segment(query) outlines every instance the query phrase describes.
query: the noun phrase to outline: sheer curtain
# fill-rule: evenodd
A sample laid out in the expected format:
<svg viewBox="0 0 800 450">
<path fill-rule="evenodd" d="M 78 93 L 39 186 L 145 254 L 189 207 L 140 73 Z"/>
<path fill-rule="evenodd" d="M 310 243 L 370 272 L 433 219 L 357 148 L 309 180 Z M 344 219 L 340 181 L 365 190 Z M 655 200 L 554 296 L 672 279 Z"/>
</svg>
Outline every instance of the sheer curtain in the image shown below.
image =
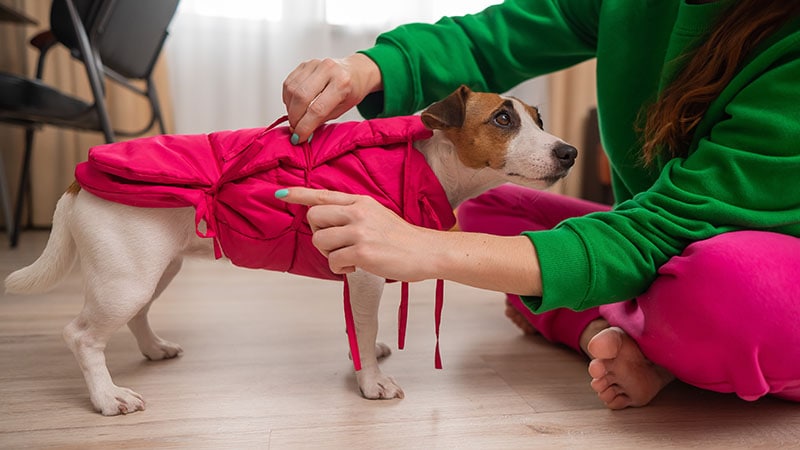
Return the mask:
<svg viewBox="0 0 800 450">
<path fill-rule="evenodd" d="M 444 15 L 458 15 L 477 11 L 500 1 L 482 0 L 407 0 L 403 2 L 377 2 L 373 0 L 283 0 L 266 2 L 259 0 L 184 0 L 174 22 L 166 51 L 170 74 L 175 116 L 175 133 L 199 133 L 217 130 L 264 126 L 285 113 L 281 98 L 281 87 L 285 76 L 301 62 L 313 58 L 346 56 L 357 50 L 371 46 L 379 33 L 400 24 L 415 21 L 432 22 Z M 524 83 L 513 90 L 513 94 L 531 103 L 542 106 L 546 119 L 547 109 L 547 80 L 540 79 Z M 342 120 L 361 119 L 353 109 Z"/>
</svg>

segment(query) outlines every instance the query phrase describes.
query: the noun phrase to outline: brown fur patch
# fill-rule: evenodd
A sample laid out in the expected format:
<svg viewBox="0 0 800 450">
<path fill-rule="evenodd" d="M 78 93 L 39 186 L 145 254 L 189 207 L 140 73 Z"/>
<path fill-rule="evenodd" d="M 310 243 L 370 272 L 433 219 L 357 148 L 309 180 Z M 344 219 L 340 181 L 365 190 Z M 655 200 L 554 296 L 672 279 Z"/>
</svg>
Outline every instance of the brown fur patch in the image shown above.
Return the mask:
<svg viewBox="0 0 800 450">
<path fill-rule="evenodd" d="M 520 120 L 518 114 L 507 100 L 493 94 L 477 93 L 473 92 L 467 100 L 464 122 L 462 128 L 444 130 L 445 134 L 454 144 L 458 150 L 459 159 L 468 167 L 477 168 L 487 167 L 500 168 L 505 164 L 506 150 L 510 142 L 520 129 Z M 512 122 L 510 127 L 504 128 L 492 124 L 495 118 L 500 113 L 507 113 Z"/>
<path fill-rule="evenodd" d="M 81 186 L 76 182 L 78 181 L 73 181 L 70 186 L 69 186 L 65 192 L 67 194 L 73 195 L 77 195 L 80 190 L 81 190 Z"/>
</svg>

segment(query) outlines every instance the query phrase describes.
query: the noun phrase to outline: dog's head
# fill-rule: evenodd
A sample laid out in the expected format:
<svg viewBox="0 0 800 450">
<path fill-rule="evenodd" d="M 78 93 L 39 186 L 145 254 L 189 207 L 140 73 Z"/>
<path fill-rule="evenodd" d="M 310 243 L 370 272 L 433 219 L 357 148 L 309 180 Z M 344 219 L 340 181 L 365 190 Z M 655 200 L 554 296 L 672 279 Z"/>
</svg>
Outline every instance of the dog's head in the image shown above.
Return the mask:
<svg viewBox="0 0 800 450">
<path fill-rule="evenodd" d="M 576 149 L 562 140 L 543 131 L 538 110 L 513 97 L 505 97 L 497 94 L 474 92 L 464 85 L 444 99 L 431 105 L 421 113 L 421 118 L 426 127 L 433 130 L 441 130 L 454 145 L 460 160 L 465 166 L 476 169 L 488 167 L 494 170 L 509 182 L 544 189 L 566 175 L 574 163 L 577 153 Z"/>
</svg>

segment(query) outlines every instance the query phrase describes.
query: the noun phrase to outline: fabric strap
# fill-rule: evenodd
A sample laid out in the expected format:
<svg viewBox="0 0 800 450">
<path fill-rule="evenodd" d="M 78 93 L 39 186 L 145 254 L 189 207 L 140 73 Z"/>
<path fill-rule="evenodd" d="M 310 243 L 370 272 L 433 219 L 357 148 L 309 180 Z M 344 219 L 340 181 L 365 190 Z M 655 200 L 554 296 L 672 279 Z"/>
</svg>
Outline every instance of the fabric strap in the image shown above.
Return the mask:
<svg viewBox="0 0 800 450">
<path fill-rule="evenodd" d="M 435 309 L 435 334 L 436 338 L 435 355 L 435 369 L 442 369 L 442 365 L 439 340 L 441 318 L 443 306 L 444 292 L 444 281 L 440 279 L 437 279 L 436 284 Z"/>
<path fill-rule="evenodd" d="M 398 312 L 398 348 L 402 350 L 405 346 L 405 339 L 407 326 L 408 306 L 409 286 L 407 282 L 401 282 L 401 297 Z"/>
<path fill-rule="evenodd" d="M 355 371 L 361 371 L 361 362 L 354 322 L 350 298 L 349 284 L 348 283 L 346 275 L 343 279 L 344 290 L 343 294 L 344 300 L 344 309 L 346 329 L 350 349 L 351 357 L 353 361 Z"/>
<path fill-rule="evenodd" d="M 344 314 L 345 318 L 346 332 L 355 371 L 361 370 L 361 364 L 360 355 L 352 310 L 349 286 L 346 275 L 343 279 Z M 440 328 L 444 296 L 444 281 L 440 279 L 436 280 L 434 322 L 435 320 L 435 337 L 436 339 L 434 361 L 436 369 L 443 369 L 440 348 Z M 398 349 L 404 349 L 407 323 L 408 305 L 408 282 L 401 282 L 401 297 L 400 306 L 398 312 Z"/>
</svg>

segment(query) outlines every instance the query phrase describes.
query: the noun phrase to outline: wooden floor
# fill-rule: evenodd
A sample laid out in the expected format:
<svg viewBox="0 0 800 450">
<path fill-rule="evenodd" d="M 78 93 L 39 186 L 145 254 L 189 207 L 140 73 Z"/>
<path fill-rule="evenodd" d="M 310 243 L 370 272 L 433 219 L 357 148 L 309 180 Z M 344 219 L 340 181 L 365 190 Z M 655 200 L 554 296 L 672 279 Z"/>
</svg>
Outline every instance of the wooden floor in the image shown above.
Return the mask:
<svg viewBox="0 0 800 450">
<path fill-rule="evenodd" d="M 441 340 L 444 370 L 433 368 L 433 283 L 413 284 L 406 350 L 396 352 L 382 364 L 406 390 L 404 400 L 368 401 L 358 395 L 347 352 L 339 284 L 282 274 L 238 269 L 224 263 L 192 261 L 150 311 L 153 325 L 164 338 L 181 343 L 185 351 L 180 359 L 150 363 L 141 356 L 128 329 L 119 330 L 107 349 L 108 364 L 117 384 L 134 389 L 146 397 L 147 410 L 126 416 L 104 417 L 92 411 L 80 371 L 60 337 L 61 329 L 81 309 L 80 275 L 76 272 L 53 293 L 27 297 L 3 295 L 0 305 L 0 448 L 100 448 L 158 448 L 273 449 L 317 448 L 368 449 L 437 448 L 516 449 L 539 448 L 800 448 L 800 405 L 769 399 L 751 403 L 673 383 L 649 407 L 612 412 L 604 408 L 591 391 L 584 358 L 565 349 L 548 344 L 540 338 L 522 336 L 503 316 L 502 295 L 447 283 Z M 0 277 L 33 260 L 44 245 L 46 233 L 26 232 L 17 250 L 0 249 Z M 381 313 L 381 340 L 396 348 L 396 308 L 400 289 L 396 284 L 387 288 Z"/>
</svg>

